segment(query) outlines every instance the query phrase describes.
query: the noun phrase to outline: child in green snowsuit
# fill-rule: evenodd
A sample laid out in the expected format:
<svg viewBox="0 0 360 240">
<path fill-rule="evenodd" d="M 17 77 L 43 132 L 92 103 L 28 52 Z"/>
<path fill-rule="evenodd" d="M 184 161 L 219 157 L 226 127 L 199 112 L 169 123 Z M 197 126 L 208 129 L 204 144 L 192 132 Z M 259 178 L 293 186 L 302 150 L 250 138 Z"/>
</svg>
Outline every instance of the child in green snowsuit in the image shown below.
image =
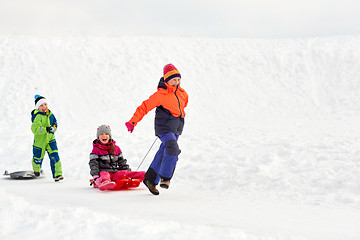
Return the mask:
<svg viewBox="0 0 360 240">
<path fill-rule="evenodd" d="M 54 134 L 57 128 L 57 121 L 55 117 L 52 113 L 48 108 L 46 98 L 39 95 L 35 95 L 35 108 L 31 113 L 32 118 L 32 122 L 31 129 L 34 135 L 32 166 L 34 171 L 35 176 L 40 176 L 40 173 L 44 156 L 46 150 L 48 153 L 53 178 L 56 182 L 63 179 L 62 173 L 62 169 L 58 151 L 57 145 Z"/>
</svg>

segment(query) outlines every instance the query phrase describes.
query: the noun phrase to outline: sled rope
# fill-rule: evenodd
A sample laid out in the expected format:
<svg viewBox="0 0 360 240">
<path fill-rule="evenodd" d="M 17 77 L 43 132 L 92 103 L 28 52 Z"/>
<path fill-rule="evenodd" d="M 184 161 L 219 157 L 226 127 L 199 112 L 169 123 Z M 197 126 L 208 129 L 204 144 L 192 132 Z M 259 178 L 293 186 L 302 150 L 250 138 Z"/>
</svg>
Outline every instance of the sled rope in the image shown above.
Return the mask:
<svg viewBox="0 0 360 240">
<path fill-rule="evenodd" d="M 133 174 L 131 178 L 131 180 L 132 180 L 135 174 L 139 169 L 142 164 L 150 151 L 154 145 L 157 139 L 157 136 L 154 141 L 144 157 L 134 173 Z"/>
</svg>

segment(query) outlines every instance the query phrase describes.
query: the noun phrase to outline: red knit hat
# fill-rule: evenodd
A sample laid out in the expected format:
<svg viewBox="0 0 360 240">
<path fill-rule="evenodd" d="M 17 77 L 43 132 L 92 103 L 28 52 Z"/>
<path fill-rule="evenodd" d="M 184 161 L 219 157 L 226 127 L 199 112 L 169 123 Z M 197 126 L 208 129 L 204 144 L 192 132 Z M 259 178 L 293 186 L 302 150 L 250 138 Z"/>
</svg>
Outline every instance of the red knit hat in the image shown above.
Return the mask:
<svg viewBox="0 0 360 240">
<path fill-rule="evenodd" d="M 164 66 L 163 71 L 164 77 L 164 81 L 167 82 L 171 79 L 175 77 L 177 77 L 181 78 L 180 72 L 179 72 L 173 64 L 168 64 Z"/>
</svg>

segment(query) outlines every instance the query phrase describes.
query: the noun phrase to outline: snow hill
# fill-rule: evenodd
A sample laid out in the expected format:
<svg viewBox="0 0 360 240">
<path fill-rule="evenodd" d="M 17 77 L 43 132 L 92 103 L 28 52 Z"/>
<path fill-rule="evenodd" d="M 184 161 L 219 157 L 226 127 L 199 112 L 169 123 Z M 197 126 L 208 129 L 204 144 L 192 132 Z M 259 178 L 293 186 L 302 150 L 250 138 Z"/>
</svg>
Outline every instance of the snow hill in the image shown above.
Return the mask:
<svg viewBox="0 0 360 240">
<path fill-rule="evenodd" d="M 64 36 L 2 36 L 0 41 L 0 171 L 31 170 L 33 136 L 30 129 L 30 113 L 34 106 L 34 94 L 45 96 L 60 125 L 56 134 L 65 179 L 62 183 L 54 183 L 50 176 L 49 161 L 46 155 L 43 165 L 46 177 L 30 181 L 14 181 L 4 177 L 0 178 L 0 239 L 43 239 L 47 238 L 80 239 L 230 239 L 272 240 L 276 239 L 343 240 L 359 239 L 360 233 L 360 115 L 360 36 L 302 39 L 276 39 L 272 40 L 127 37 Z M 134 191 L 101 192 L 89 187 L 88 157 L 99 125 L 110 124 L 115 139 L 134 170 L 138 167 L 154 140 L 153 122 L 154 112 L 149 113 L 130 135 L 123 124 L 129 120 L 138 105 L 155 91 L 164 65 L 172 62 L 182 74 L 182 86 L 189 94 L 185 128 L 179 142 L 182 152 L 169 190 L 162 190 L 159 196 L 152 196 L 142 185 Z M 159 145 L 158 140 L 139 169 L 146 170 Z"/>
</svg>

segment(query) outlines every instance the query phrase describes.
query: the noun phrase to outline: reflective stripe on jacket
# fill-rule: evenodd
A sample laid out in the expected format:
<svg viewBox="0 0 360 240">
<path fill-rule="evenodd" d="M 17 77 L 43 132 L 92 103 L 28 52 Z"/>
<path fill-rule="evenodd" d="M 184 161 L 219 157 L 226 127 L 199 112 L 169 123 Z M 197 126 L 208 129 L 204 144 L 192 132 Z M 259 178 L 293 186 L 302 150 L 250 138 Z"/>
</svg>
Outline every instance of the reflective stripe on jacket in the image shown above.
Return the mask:
<svg viewBox="0 0 360 240">
<path fill-rule="evenodd" d="M 48 127 L 52 126 L 57 127 L 57 121 L 55 117 L 49 109 L 47 112 L 42 112 L 36 109 L 31 112 L 31 117 L 32 122 L 31 129 L 34 135 L 34 146 L 38 147 L 43 148 L 51 141 L 55 139 L 55 135 L 51 134 L 46 131 L 46 127 Z"/>
</svg>

